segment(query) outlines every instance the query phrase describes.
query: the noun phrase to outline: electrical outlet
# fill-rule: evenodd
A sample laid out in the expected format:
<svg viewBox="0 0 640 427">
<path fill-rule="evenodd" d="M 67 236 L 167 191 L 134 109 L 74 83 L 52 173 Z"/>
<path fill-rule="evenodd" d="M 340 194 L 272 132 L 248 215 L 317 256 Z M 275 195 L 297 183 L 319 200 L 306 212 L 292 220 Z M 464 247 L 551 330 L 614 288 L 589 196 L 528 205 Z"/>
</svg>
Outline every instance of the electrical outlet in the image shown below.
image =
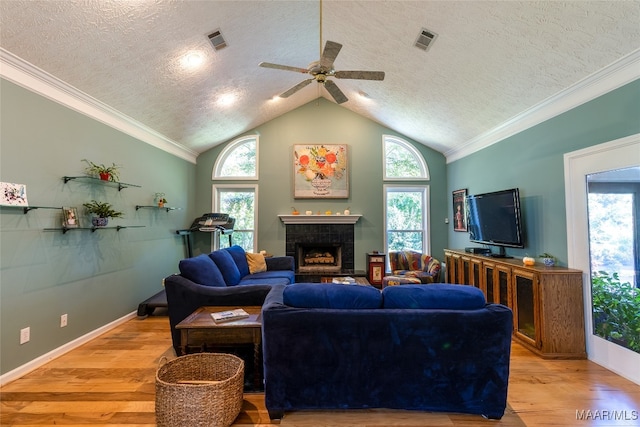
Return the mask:
<svg viewBox="0 0 640 427">
<path fill-rule="evenodd" d="M 66 327 L 67 325 L 68 315 L 66 314 L 62 314 L 60 318 L 60 327 Z"/>
<path fill-rule="evenodd" d="M 30 327 L 27 327 L 20 330 L 20 343 L 21 345 L 26 343 L 29 342 L 30 338 Z"/>
</svg>

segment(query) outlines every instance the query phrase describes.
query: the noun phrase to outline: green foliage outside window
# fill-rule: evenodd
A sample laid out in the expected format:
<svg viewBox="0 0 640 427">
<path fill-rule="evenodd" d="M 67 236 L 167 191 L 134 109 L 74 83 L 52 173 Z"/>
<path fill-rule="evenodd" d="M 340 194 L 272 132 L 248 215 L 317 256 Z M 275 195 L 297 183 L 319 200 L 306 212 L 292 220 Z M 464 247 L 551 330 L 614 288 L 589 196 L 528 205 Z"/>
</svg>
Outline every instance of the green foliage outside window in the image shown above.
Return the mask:
<svg viewBox="0 0 640 427">
<path fill-rule="evenodd" d="M 401 145 L 397 143 L 387 140 L 385 146 L 386 178 L 416 178 L 423 177 L 420 165 L 414 154 Z"/>
<path fill-rule="evenodd" d="M 246 191 L 238 190 L 236 191 L 220 191 L 220 211 L 227 214 L 235 219 L 234 232 L 232 235 L 232 241 L 234 245 L 238 245 L 242 247 L 247 251 L 254 252 L 254 234 L 255 230 L 254 215 L 255 193 L 252 191 Z M 228 236 L 220 236 L 220 247 L 224 247 L 228 246 Z"/>
<path fill-rule="evenodd" d="M 610 274 L 604 271 L 592 272 L 592 289 L 594 334 L 621 345 L 640 354 L 640 288 L 633 287 L 629 282 L 621 283 L 617 273 Z"/>
<path fill-rule="evenodd" d="M 422 193 L 411 191 L 387 192 L 387 233 L 388 251 L 414 250 L 420 252 L 423 250 L 423 231 L 422 220 L 423 216 L 422 207 Z"/>
<path fill-rule="evenodd" d="M 220 172 L 220 176 L 225 177 L 251 177 L 256 175 L 256 143 L 255 139 L 250 139 L 234 148 L 225 159 Z"/>
</svg>

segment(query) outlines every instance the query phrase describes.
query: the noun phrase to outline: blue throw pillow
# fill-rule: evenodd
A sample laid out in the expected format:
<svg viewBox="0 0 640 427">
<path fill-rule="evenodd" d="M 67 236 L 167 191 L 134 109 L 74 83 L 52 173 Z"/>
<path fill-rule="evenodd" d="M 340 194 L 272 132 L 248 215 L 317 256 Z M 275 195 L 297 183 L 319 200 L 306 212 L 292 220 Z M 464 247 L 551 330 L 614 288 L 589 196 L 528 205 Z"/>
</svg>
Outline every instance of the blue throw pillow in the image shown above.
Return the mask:
<svg viewBox="0 0 640 427">
<path fill-rule="evenodd" d="M 479 289 L 472 286 L 447 284 L 431 284 L 427 285 L 406 285 L 385 287 L 382 293 L 383 301 L 383 308 L 438 309 L 469 310 L 483 308 L 486 302 L 483 292 Z"/>
<path fill-rule="evenodd" d="M 223 249 L 228 251 L 231 255 L 238 268 L 241 278 L 251 273 L 250 272 L 245 250 L 241 246 L 235 245 L 228 248 Z"/>
<path fill-rule="evenodd" d="M 181 260 L 179 263 L 179 269 L 182 276 L 196 283 L 207 286 L 225 287 L 226 284 L 222 274 L 211 258 L 205 254 L 202 254 L 195 257 Z"/>
<path fill-rule="evenodd" d="M 238 268 L 233 258 L 229 252 L 225 250 L 218 250 L 209 254 L 209 256 L 216 264 L 223 276 L 227 286 L 235 286 L 240 282 L 241 276 Z"/>
<path fill-rule="evenodd" d="M 291 307 L 308 308 L 351 309 L 376 309 L 381 307 L 382 303 L 382 299 L 380 291 L 371 286 L 332 284 L 324 284 L 301 283 L 289 285 L 283 290 L 283 303 Z"/>
</svg>

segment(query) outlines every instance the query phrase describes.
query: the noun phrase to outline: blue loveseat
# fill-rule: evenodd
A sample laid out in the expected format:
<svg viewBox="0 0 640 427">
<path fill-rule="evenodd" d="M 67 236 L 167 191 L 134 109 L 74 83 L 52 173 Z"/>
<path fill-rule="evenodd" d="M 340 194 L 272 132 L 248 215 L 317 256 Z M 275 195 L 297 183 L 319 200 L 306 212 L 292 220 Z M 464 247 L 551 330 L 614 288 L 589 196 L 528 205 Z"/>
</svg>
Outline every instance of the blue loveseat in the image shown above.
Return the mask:
<svg viewBox="0 0 640 427">
<path fill-rule="evenodd" d="M 281 418 L 287 410 L 367 408 L 384 408 L 481 414 L 489 418 L 500 419 L 506 407 L 512 327 L 512 312 L 507 306 L 486 303 L 483 293 L 475 287 L 448 284 L 410 285 L 385 288 L 382 292 L 372 287 L 349 285 L 296 284 L 291 286 L 275 286 L 265 300 L 262 313 L 265 392 L 265 403 L 271 419 Z"/>
<path fill-rule="evenodd" d="M 173 346 L 177 354 L 181 354 L 180 345 L 180 332 L 175 329 L 176 325 L 201 306 L 262 306 L 266 296 L 274 285 L 287 285 L 295 282 L 294 258 L 289 256 L 263 258 L 255 265 L 251 263 L 251 268 L 259 271 L 251 272 L 248 259 L 261 259 L 255 254 L 247 254 L 241 246 L 227 248 L 181 260 L 179 264 L 180 273 L 165 277 L 164 282 Z"/>
</svg>

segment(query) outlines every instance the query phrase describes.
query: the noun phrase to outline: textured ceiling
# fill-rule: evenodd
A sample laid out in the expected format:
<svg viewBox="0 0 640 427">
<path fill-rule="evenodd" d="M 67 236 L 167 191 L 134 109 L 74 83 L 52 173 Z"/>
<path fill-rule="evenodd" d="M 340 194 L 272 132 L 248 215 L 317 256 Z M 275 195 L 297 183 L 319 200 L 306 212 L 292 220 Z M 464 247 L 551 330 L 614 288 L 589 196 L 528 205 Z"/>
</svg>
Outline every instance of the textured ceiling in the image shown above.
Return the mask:
<svg viewBox="0 0 640 427">
<path fill-rule="evenodd" d="M 305 68 L 320 55 L 320 3 L 313 1 L 179 1 L 154 0 L 24 1 L 4 0 L 0 2 L 0 47 L 195 152 L 204 151 L 321 96 L 333 100 L 320 84 L 313 83 L 287 99 L 271 99 L 309 76 L 291 72 L 257 67 L 263 61 Z M 385 81 L 334 80 L 349 99 L 343 106 L 441 152 L 451 151 L 640 48 L 640 1 L 505 2 L 473 1 L 324 1 L 322 5 L 322 38 L 344 44 L 335 62 L 336 70 L 380 70 L 386 73 Z M 427 53 L 413 46 L 422 27 L 439 35 Z M 205 62 L 199 70 L 187 70 L 180 60 L 190 51 L 202 52 Z M 219 28 L 229 46 L 217 52 L 213 49 L 206 35 Z M 221 95 L 234 94 L 236 102 L 228 107 L 219 102 Z M 356 96 L 361 91 L 369 95 L 369 99 Z"/>
</svg>

